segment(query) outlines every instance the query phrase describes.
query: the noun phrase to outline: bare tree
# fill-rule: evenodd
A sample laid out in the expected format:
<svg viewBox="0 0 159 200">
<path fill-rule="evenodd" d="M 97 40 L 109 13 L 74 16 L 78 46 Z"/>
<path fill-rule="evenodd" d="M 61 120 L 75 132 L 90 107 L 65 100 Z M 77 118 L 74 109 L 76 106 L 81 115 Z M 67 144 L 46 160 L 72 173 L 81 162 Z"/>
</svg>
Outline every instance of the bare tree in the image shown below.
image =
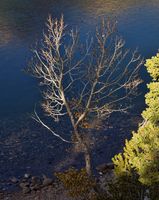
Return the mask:
<svg viewBox="0 0 159 200">
<path fill-rule="evenodd" d="M 143 62 L 143 60 L 137 51 L 132 52 L 124 47 L 125 43 L 123 39 L 116 34 L 116 23 L 109 20 L 107 21 L 103 19 L 100 24 L 96 29 L 94 36 L 86 37 L 86 41 L 82 43 L 77 30 L 69 29 L 64 23 L 63 17 L 59 20 L 49 17 L 47 23 L 47 31 L 45 32 L 41 47 L 34 51 L 34 56 L 32 64 L 30 64 L 28 68 L 34 76 L 40 80 L 40 85 L 42 85 L 43 96 L 44 102 L 41 104 L 45 112 L 49 117 L 53 118 L 54 122 L 58 123 L 61 118 L 67 116 L 71 123 L 73 131 L 70 134 L 71 138 L 69 141 L 64 138 L 58 133 L 51 129 L 39 116 L 35 110 L 35 119 L 50 131 L 57 137 L 65 142 L 69 142 L 77 146 L 84 155 L 86 168 L 88 174 L 91 175 L 91 156 L 86 128 L 89 128 L 89 124 L 94 118 L 102 119 L 108 117 L 114 112 L 126 112 L 130 106 L 129 101 L 132 96 L 136 94 L 136 90 L 141 81 L 138 77 L 138 72 Z"/>
</svg>

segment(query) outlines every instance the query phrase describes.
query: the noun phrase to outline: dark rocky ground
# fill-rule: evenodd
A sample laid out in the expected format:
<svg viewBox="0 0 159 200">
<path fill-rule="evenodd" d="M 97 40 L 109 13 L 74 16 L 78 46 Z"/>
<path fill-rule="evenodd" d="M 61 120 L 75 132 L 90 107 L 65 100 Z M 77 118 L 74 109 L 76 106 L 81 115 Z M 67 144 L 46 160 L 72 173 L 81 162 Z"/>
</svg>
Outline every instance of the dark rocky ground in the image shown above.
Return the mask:
<svg viewBox="0 0 159 200">
<path fill-rule="evenodd" d="M 46 176 L 52 178 L 54 172 L 63 170 L 68 168 L 69 166 L 80 167 L 84 164 L 81 156 L 71 151 L 71 146 L 62 142 L 58 140 L 46 130 L 34 121 L 27 116 L 23 116 L 16 119 L 11 119 L 0 121 L 0 199 L 21 199 L 16 195 L 20 195 L 23 199 L 46 199 L 41 197 L 38 198 L 38 195 L 42 195 L 46 194 L 51 195 L 48 191 L 50 187 L 45 188 L 41 188 L 40 191 L 32 192 L 24 197 L 23 193 L 19 190 L 19 186 L 17 186 L 16 180 L 21 181 L 24 177 L 27 174 L 32 177 L 36 176 L 42 179 L 42 176 Z M 138 123 L 142 119 L 137 115 L 132 116 L 124 116 L 122 119 L 117 117 L 116 116 L 115 121 L 113 118 L 103 124 L 102 129 L 100 128 L 94 132 L 94 140 L 96 143 L 93 153 L 93 161 L 94 167 L 103 163 L 110 162 L 112 157 L 121 150 L 123 143 L 124 145 L 125 138 L 130 138 L 130 131 L 136 129 Z M 51 193 L 55 192 L 53 189 Z M 69 138 L 68 134 L 65 135 Z M 29 197 L 30 194 L 33 197 Z"/>
<path fill-rule="evenodd" d="M 43 188 L 36 191 L 33 191 L 29 193 L 25 194 L 21 191 L 15 192 L 6 192 L 0 193 L 0 199 L 3 200 L 71 200 L 68 196 L 66 192 L 62 189 L 64 188 L 55 188 L 53 185 Z"/>
</svg>

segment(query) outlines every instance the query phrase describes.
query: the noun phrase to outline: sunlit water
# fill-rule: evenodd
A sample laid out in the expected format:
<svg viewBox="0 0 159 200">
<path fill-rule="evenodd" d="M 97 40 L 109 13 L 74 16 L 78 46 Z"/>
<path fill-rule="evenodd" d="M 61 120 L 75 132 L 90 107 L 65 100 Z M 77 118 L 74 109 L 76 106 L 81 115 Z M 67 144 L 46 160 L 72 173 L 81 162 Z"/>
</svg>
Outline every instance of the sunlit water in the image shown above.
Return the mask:
<svg viewBox="0 0 159 200">
<path fill-rule="evenodd" d="M 1 93 L 0 104 L 0 117 L 2 118 L 32 111 L 35 103 L 39 100 L 38 91 L 33 80 L 22 71 L 30 57 L 30 47 L 34 45 L 37 40 L 40 39 L 46 19 L 49 13 L 54 17 L 59 17 L 63 12 L 66 23 L 72 26 L 76 26 L 84 33 L 91 31 L 92 27 L 96 24 L 99 16 L 107 15 L 116 17 L 118 21 L 118 27 L 120 34 L 125 38 L 128 48 L 134 48 L 138 47 L 139 50 L 146 58 L 151 56 L 158 51 L 159 43 L 159 2 L 156 0 L 152 0 L 148 1 L 144 0 L 136 1 L 138 0 L 97 0 L 99 1 L 91 0 L 45 0 L 46 1 L 40 0 L 1 0 L 0 3 L 0 89 Z"/>
<path fill-rule="evenodd" d="M 61 14 L 64 14 L 65 23 L 73 27 L 77 27 L 81 31 L 83 35 L 92 31 L 94 27 L 98 24 L 99 17 L 104 16 L 112 16 L 118 20 L 118 30 L 125 40 L 128 48 L 134 49 L 137 47 L 139 51 L 145 58 L 149 58 L 156 53 L 159 47 L 159 0 L 98 0 L 0 0 L 0 118 L 2 121 L 7 118 L 14 119 L 22 115 L 32 112 L 35 104 L 40 98 L 38 86 L 32 78 L 25 74 L 23 70 L 31 56 L 30 48 L 41 38 L 47 17 L 50 13 L 54 17 L 60 17 Z M 140 110 L 144 104 L 145 84 L 139 89 L 142 94 L 137 103 L 139 106 Z M 143 67 L 142 72 L 142 77 L 146 82 L 149 80 L 148 76 Z"/>
</svg>

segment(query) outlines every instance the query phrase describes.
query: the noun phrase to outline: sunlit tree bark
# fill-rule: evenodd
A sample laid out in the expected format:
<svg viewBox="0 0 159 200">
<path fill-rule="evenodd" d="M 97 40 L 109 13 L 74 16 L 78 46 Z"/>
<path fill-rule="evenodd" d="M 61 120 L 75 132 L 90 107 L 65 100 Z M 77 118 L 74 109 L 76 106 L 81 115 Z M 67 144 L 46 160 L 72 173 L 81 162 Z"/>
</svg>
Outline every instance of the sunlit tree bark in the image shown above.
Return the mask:
<svg viewBox="0 0 159 200">
<path fill-rule="evenodd" d="M 41 47 L 33 51 L 34 55 L 33 62 L 28 68 L 34 76 L 40 80 L 40 85 L 42 86 L 44 102 L 42 104 L 45 113 L 57 122 L 66 115 L 69 119 L 73 129 L 73 134 L 70 140 L 68 141 L 45 124 L 35 110 L 35 114 L 34 118 L 56 136 L 65 142 L 71 143 L 78 147 L 84 155 L 87 173 L 91 175 L 91 161 L 90 146 L 86 130 L 91 122 L 92 119 L 103 119 L 108 117 L 114 112 L 126 112 L 130 107 L 129 101 L 132 96 L 136 94 L 136 90 L 141 81 L 138 77 L 138 72 L 143 61 L 137 51 L 132 52 L 129 50 L 124 48 L 125 43 L 122 38 L 116 35 L 116 23 L 110 21 L 102 20 L 100 25 L 96 29 L 95 36 L 88 36 L 83 44 L 81 41 L 77 30 L 70 29 L 65 25 L 63 17 L 59 20 L 49 17 L 47 23 L 47 31 L 45 32 Z"/>
</svg>

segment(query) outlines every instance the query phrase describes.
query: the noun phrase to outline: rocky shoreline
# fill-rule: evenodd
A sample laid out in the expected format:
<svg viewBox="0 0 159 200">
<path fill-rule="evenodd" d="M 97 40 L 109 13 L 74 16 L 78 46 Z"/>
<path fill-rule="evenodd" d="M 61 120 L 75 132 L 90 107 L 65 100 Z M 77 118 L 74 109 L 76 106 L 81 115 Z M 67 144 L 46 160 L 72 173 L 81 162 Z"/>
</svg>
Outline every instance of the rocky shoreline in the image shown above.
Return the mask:
<svg viewBox="0 0 159 200">
<path fill-rule="evenodd" d="M 56 179 L 50 178 L 45 175 L 41 175 L 43 177 L 33 176 L 29 174 L 24 174 L 23 178 L 19 179 L 15 177 L 12 177 L 8 182 L 9 185 L 14 187 L 14 190 L 9 192 L 8 190 L 0 191 L 0 200 L 28 200 L 71 200 L 71 199 L 67 194 L 67 193 L 60 182 Z M 105 180 L 110 181 L 108 180 L 112 180 L 113 174 L 113 167 L 114 167 L 112 163 L 106 163 L 108 164 L 103 164 L 98 166 L 96 169 L 98 173 L 98 182 L 100 182 L 100 184 L 104 186 L 105 182 Z"/>
<path fill-rule="evenodd" d="M 35 193 L 35 187 L 40 188 L 40 191 L 43 191 L 45 187 L 45 183 L 44 180 L 53 181 L 53 172 L 57 172 L 62 171 L 69 168 L 69 166 L 73 166 L 76 168 L 80 168 L 83 166 L 83 162 L 80 156 L 75 153 L 72 153 L 70 147 L 55 140 L 53 136 L 44 129 L 30 119 L 26 118 L 21 118 L 16 120 L 4 122 L 0 121 L 1 135 L 0 147 L 1 151 L 0 153 L 1 157 L 0 162 L 0 194 L 7 194 L 16 192 L 27 193 Z M 122 120 L 118 118 L 114 121 L 113 119 L 106 123 L 102 130 L 96 131 L 93 138 L 98 138 L 95 148 L 93 152 L 93 165 L 96 166 L 101 164 L 104 162 L 110 162 L 113 155 L 121 149 L 123 144 L 126 137 L 130 137 L 130 131 L 133 130 L 141 119 L 139 116 L 134 116 L 131 118 L 126 117 Z M 20 192 L 20 188 L 22 189 Z"/>
<path fill-rule="evenodd" d="M 60 185 L 55 181 L 51 178 L 47 177 L 46 175 L 42 175 L 42 177 L 34 176 L 33 176 L 29 174 L 24 174 L 24 177 L 20 179 L 16 178 L 17 177 L 12 177 L 7 183 L 12 189 L 13 190 L 9 190 L 5 189 L 0 191 L 0 200 L 22 200 L 20 199 L 27 200 L 32 200 L 36 199 L 45 200 L 52 198 L 50 199 L 56 199 L 55 196 L 64 195 L 64 190 L 61 185 Z M 66 198 L 62 197 L 62 200 Z"/>
</svg>

